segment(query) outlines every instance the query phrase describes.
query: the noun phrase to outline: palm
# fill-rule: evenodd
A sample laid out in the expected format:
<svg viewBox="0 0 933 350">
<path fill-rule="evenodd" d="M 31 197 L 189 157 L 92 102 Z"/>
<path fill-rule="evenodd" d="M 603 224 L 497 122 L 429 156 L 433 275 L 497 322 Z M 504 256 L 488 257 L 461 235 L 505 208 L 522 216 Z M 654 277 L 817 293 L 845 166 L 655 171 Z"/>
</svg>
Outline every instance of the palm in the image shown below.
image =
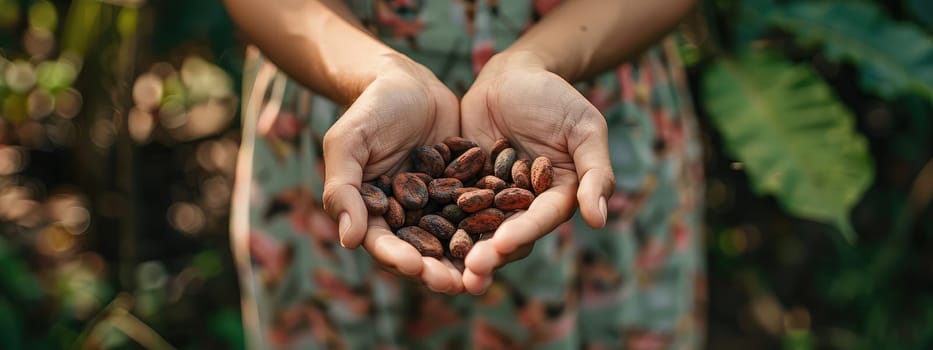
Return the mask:
<svg viewBox="0 0 933 350">
<path fill-rule="evenodd" d="M 496 267 L 527 255 L 537 239 L 546 234 L 571 217 L 579 201 L 585 219 L 592 227 L 601 227 L 605 222 L 604 203 L 613 186 L 612 173 L 608 160 L 605 120 L 599 112 L 568 83 L 558 76 L 538 68 L 513 67 L 490 74 L 481 75 L 461 103 L 461 125 L 464 136 L 475 140 L 487 149 L 500 137 L 507 138 L 522 157 L 531 159 L 540 156 L 548 157 L 554 165 L 555 177 L 552 187 L 538 196 L 526 212 L 513 216 L 499 228 L 491 240 L 477 244 L 467 257 L 463 285 L 471 292 L 481 292 L 489 282 L 491 273 Z"/>
</svg>

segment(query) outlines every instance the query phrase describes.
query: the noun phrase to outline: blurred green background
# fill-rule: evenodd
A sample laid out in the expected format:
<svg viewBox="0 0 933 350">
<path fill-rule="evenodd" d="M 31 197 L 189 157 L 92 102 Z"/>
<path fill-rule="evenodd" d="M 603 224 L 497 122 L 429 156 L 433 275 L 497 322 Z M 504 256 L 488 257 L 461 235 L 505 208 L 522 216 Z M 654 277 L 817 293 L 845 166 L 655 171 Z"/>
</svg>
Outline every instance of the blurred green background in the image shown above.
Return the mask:
<svg viewBox="0 0 933 350">
<path fill-rule="evenodd" d="M 229 204 L 239 133 L 239 93 L 244 45 L 219 1 L 144 0 L 0 0 L 0 343 L 4 349 L 234 349 L 243 347 L 237 280 L 228 241 Z M 718 0 L 701 2 L 696 15 L 685 22 L 681 44 L 704 133 L 707 195 L 708 347 L 712 349 L 933 349 L 933 136 L 933 0 L 845 1 Z"/>
</svg>

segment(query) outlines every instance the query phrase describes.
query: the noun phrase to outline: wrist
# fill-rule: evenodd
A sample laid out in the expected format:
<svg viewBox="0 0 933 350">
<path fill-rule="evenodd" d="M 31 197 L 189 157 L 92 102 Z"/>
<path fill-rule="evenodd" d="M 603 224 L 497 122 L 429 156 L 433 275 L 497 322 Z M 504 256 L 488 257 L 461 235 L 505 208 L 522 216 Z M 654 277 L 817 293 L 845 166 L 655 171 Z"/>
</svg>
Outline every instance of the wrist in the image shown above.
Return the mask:
<svg viewBox="0 0 933 350">
<path fill-rule="evenodd" d="M 492 66 L 490 70 L 493 75 L 497 74 L 506 70 L 519 68 L 530 69 L 541 69 L 555 74 L 568 81 L 573 80 L 579 70 L 575 68 L 577 65 L 563 57 L 550 54 L 542 48 L 529 47 L 527 44 L 520 46 L 514 46 L 494 56 L 487 64 L 487 66 Z"/>
</svg>

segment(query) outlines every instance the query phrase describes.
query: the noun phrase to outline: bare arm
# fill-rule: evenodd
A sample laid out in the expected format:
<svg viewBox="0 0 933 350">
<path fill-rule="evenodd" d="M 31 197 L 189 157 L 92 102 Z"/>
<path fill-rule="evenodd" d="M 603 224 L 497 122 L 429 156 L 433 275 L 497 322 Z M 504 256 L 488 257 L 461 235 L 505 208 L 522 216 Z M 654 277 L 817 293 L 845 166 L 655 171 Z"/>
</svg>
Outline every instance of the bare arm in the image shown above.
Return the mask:
<svg viewBox="0 0 933 350">
<path fill-rule="evenodd" d="M 380 65 L 398 54 L 364 30 L 360 23 L 341 1 L 331 0 L 310 1 L 306 0 L 224 0 L 227 8 L 236 23 L 250 41 L 259 47 L 261 51 L 281 69 L 306 86 L 340 103 L 350 104 L 374 78 Z"/>
<path fill-rule="evenodd" d="M 654 43 L 675 27 L 678 22 L 690 12 L 696 0 L 577 0 L 564 3 L 549 13 L 503 53 L 508 54 L 514 53 L 534 55 L 549 70 L 572 82 L 603 71 L 616 65 Z"/>
</svg>

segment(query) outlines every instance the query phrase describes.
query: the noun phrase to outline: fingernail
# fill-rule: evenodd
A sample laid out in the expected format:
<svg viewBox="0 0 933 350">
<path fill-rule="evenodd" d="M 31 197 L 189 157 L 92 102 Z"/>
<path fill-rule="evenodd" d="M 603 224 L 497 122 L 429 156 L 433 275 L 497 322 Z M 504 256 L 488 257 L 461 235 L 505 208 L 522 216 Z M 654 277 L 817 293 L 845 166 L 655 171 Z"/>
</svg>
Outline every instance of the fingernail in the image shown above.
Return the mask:
<svg viewBox="0 0 933 350">
<path fill-rule="evenodd" d="M 345 212 L 340 214 L 338 220 L 338 229 L 340 245 L 345 248 L 346 247 L 343 241 L 345 235 L 350 226 L 350 219 L 349 214 Z"/>
<path fill-rule="evenodd" d="M 599 198 L 599 201 L 598 206 L 605 226 L 607 219 L 607 200 L 604 195 Z"/>
</svg>

